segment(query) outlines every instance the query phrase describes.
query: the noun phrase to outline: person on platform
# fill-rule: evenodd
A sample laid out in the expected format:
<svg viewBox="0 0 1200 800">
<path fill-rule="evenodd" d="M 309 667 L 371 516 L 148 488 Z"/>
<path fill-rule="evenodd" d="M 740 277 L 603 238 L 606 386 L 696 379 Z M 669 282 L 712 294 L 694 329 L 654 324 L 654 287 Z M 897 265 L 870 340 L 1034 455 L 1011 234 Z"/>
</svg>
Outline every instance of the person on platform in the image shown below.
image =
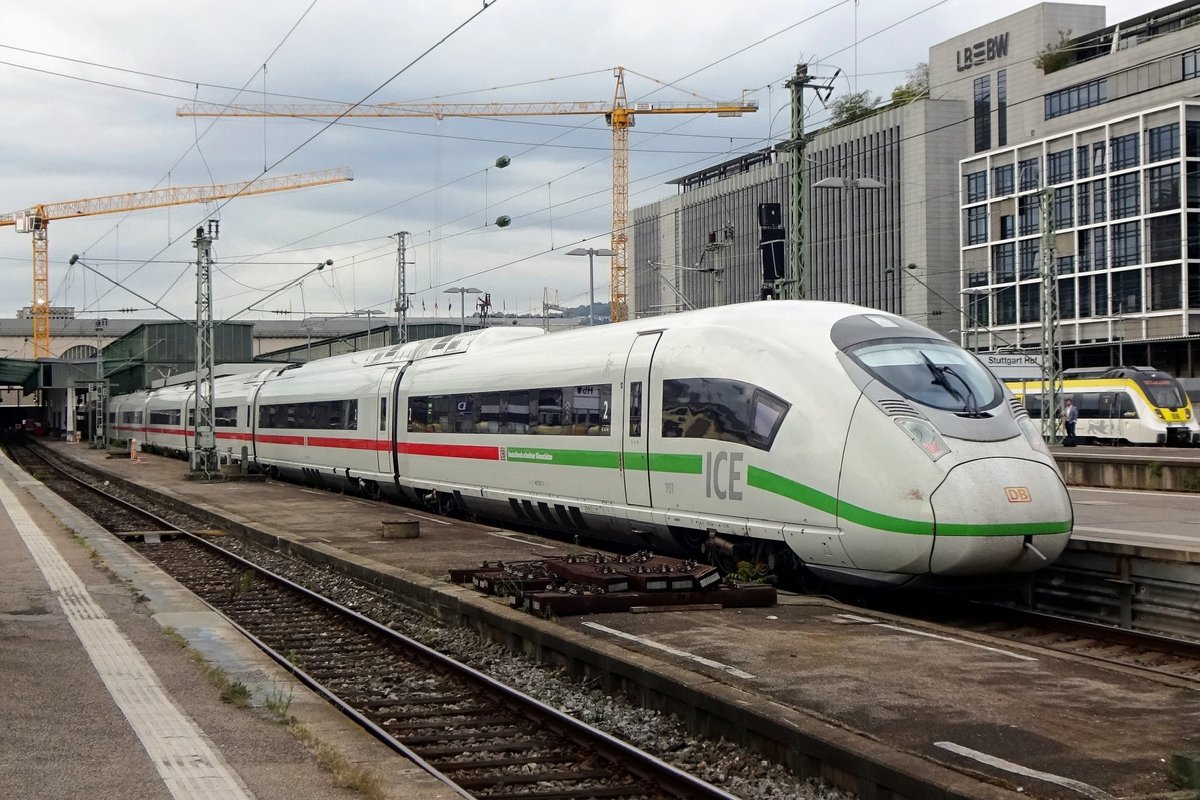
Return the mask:
<svg viewBox="0 0 1200 800">
<path fill-rule="evenodd" d="M 1069 398 L 1065 399 L 1064 420 L 1066 435 L 1063 444 L 1068 447 L 1072 447 L 1076 446 L 1076 437 L 1075 433 L 1078 416 L 1078 409 L 1073 405 L 1073 401 Z"/>
</svg>

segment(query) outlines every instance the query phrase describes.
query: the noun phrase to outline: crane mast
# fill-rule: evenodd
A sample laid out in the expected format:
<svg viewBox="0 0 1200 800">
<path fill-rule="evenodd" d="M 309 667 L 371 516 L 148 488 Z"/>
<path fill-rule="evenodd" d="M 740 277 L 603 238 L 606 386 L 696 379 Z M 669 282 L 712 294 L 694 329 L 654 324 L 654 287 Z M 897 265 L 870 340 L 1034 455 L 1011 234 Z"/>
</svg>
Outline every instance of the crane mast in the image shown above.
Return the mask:
<svg viewBox="0 0 1200 800">
<path fill-rule="evenodd" d="M 339 168 L 321 171 L 263 178 L 233 183 L 156 189 L 55 203 L 41 204 L 23 210 L 0 215 L 0 227 L 15 226 L 17 233 L 32 233 L 33 266 L 32 299 L 34 358 L 50 357 L 50 332 L 49 253 L 48 228 L 50 221 L 195 203 L 202 203 L 237 197 L 263 194 L 353 180 L 349 169 Z"/>
<path fill-rule="evenodd" d="M 327 117 L 423 117 L 428 118 L 569 115 L 604 115 L 612 130 L 612 288 L 611 313 L 613 322 L 628 320 L 627 270 L 629 176 L 629 130 L 639 114 L 700 114 L 715 113 L 720 116 L 735 116 L 759 110 L 755 101 L 635 103 L 631 108 L 627 100 L 624 82 L 625 69 L 619 66 L 614 68 L 616 83 L 612 102 L 593 101 L 498 102 L 454 104 L 420 103 L 383 103 L 372 105 L 359 105 L 338 103 L 272 104 L 267 105 L 198 103 L 179 107 L 176 116 L 189 117 L 199 116 L 320 118 Z"/>
</svg>

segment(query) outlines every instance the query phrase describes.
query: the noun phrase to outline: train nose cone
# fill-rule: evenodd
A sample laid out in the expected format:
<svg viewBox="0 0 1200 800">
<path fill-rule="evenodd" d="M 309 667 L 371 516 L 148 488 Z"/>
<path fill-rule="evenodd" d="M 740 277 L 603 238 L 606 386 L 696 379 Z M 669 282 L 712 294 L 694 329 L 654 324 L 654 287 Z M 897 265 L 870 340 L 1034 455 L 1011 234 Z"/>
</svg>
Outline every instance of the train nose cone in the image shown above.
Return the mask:
<svg viewBox="0 0 1200 800">
<path fill-rule="evenodd" d="M 1001 573 L 1031 572 L 1054 561 L 1067 545 L 1073 523 L 1073 515 L 1069 496 L 1060 476 L 1051 466 L 1036 461 L 1013 458 L 983 458 L 955 466 L 930 498 L 935 518 L 935 540 L 930 563 L 932 574 L 949 575 L 986 572 Z"/>
</svg>

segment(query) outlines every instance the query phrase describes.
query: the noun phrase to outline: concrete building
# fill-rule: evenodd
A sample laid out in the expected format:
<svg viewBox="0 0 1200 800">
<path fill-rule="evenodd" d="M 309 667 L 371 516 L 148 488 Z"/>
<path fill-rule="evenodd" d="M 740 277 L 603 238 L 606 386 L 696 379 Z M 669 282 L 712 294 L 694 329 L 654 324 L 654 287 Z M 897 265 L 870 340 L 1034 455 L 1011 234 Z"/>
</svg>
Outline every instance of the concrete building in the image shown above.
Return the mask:
<svg viewBox="0 0 1200 800">
<path fill-rule="evenodd" d="M 1053 267 L 1058 270 L 1065 366 L 1147 362 L 1185 376 L 1196 374 L 1189 337 L 1200 332 L 1200 131 L 1198 124 L 1200 1 L 1188 0 L 1108 27 L 1102 5 L 1041 3 L 930 47 L 928 97 L 882 106 L 867 118 L 805 136 L 803 256 L 807 298 L 851 302 L 897 312 L 977 348 L 1039 347 L 1042 195 L 1056 212 Z M 759 250 L 759 204 L 790 202 L 786 148 L 780 145 L 676 179 L 677 195 L 631 213 L 631 307 L 638 316 L 759 298 L 763 279 Z"/>
<path fill-rule="evenodd" d="M 1200 331 L 1200 100 L 1200 3 L 1184 1 L 1108 27 L 1101 7 L 1046 3 L 979 28 L 931 49 L 931 80 L 970 83 L 974 109 L 972 147 L 960 163 L 963 288 L 969 292 L 963 326 L 983 348 L 1036 346 L 1041 330 L 1041 279 L 1044 262 L 1055 270 L 1064 366 L 1148 364 L 1188 377 L 1197 374 L 1193 340 Z"/>
</svg>

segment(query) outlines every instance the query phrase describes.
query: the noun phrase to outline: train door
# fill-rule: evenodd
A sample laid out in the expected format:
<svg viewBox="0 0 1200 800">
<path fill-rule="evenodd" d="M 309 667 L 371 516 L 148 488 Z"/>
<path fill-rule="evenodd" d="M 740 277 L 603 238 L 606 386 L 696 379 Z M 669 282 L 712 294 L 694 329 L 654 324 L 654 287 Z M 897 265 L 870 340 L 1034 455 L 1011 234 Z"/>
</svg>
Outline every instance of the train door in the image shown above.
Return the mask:
<svg viewBox="0 0 1200 800">
<path fill-rule="evenodd" d="M 650 371 L 652 357 L 661 335 L 660 331 L 638 335 L 628 353 L 624 374 L 625 422 L 622 435 L 622 470 L 627 502 L 632 505 L 648 506 L 652 505 L 650 487 L 649 458 L 649 445 L 651 425 L 650 386 Z"/>
<path fill-rule="evenodd" d="M 396 438 L 394 434 L 398 429 L 397 407 L 399 379 L 403 372 L 399 366 L 385 368 L 377 390 L 378 412 L 376 439 L 376 449 L 378 461 L 378 469 L 381 474 L 396 475 L 397 456 L 394 444 Z"/>
</svg>

